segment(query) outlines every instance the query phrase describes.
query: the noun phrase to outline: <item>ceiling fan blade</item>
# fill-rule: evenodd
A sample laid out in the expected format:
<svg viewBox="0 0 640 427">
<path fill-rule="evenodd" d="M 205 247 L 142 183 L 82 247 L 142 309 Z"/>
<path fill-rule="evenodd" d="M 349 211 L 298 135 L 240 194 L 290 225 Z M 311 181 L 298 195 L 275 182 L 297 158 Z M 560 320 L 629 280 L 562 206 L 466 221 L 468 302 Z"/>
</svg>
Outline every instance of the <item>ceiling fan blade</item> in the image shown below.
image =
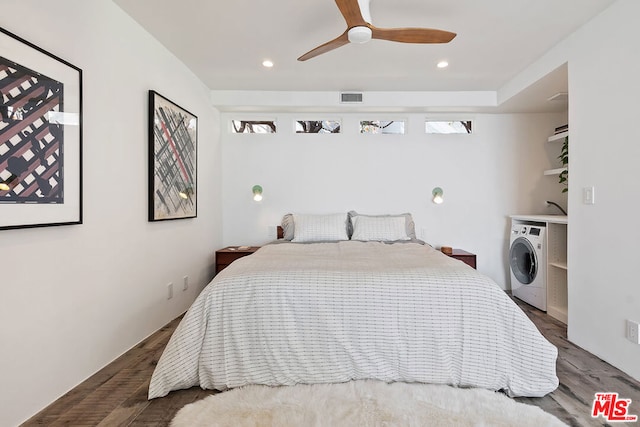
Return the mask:
<svg viewBox="0 0 640 427">
<path fill-rule="evenodd" d="M 305 61 L 340 47 L 344 45 L 349 43 L 348 35 L 348 31 L 345 31 L 342 35 L 324 44 L 317 47 L 306 53 L 298 58 L 298 61 Z"/>
<path fill-rule="evenodd" d="M 456 37 L 456 33 L 441 30 L 424 28 L 399 28 L 387 29 L 374 27 L 373 25 L 368 25 L 372 31 L 372 38 L 397 42 L 410 43 L 447 43 Z"/>
<path fill-rule="evenodd" d="M 347 27 L 350 28 L 356 26 L 363 26 L 367 24 L 363 17 L 362 12 L 359 5 L 358 0 L 335 0 L 336 3 L 347 24 Z"/>
</svg>

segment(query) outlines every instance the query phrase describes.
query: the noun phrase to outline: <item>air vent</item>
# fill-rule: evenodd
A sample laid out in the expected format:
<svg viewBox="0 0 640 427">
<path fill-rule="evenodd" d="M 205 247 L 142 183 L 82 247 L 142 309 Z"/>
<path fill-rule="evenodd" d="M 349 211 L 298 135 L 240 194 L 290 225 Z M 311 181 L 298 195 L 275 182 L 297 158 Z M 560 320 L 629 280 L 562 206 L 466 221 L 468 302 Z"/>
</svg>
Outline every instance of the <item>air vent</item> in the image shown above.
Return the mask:
<svg viewBox="0 0 640 427">
<path fill-rule="evenodd" d="M 341 93 L 340 102 L 343 103 L 362 103 L 363 101 L 363 94 L 361 93 Z"/>
</svg>

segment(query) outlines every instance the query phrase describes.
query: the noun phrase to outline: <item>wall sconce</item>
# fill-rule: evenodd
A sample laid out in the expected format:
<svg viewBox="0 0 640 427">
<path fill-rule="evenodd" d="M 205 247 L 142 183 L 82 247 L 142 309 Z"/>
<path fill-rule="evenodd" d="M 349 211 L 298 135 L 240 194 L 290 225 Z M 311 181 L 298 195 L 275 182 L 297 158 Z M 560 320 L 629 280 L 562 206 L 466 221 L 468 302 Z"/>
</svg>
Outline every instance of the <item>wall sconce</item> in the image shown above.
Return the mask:
<svg viewBox="0 0 640 427">
<path fill-rule="evenodd" d="M 263 188 L 259 185 L 254 185 L 252 189 L 253 195 L 253 200 L 257 202 L 261 201 L 263 198 L 262 194 L 263 192 Z"/>
<path fill-rule="evenodd" d="M 5 180 L 0 179 L 0 191 L 9 191 L 18 183 L 16 180 L 18 177 L 14 174 L 12 174 Z"/>
<path fill-rule="evenodd" d="M 194 193 L 193 188 L 192 186 L 188 186 L 178 193 L 181 198 L 186 200 L 187 199 Z"/>
<path fill-rule="evenodd" d="M 444 200 L 443 197 L 443 192 L 442 188 L 438 187 L 435 187 L 432 191 L 433 198 L 432 199 L 433 203 L 438 204 L 442 204 Z"/>
</svg>

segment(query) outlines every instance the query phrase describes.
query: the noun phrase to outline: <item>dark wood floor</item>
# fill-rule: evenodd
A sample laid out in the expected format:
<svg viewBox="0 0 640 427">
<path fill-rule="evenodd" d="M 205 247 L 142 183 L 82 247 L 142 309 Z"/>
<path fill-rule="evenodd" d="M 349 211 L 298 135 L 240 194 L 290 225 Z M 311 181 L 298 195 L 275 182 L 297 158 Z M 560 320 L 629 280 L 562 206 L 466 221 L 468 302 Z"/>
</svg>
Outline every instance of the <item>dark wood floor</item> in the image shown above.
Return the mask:
<svg viewBox="0 0 640 427">
<path fill-rule="evenodd" d="M 157 361 L 180 319 L 176 319 L 143 342 L 78 386 L 23 424 L 29 426 L 43 425 L 54 426 L 168 426 L 175 413 L 183 406 L 214 393 L 196 388 L 172 392 L 166 397 L 150 401 L 146 398 L 150 377 Z M 640 383 L 603 361 L 566 340 L 566 326 L 544 313 L 516 300 L 548 340 L 559 348 L 557 368 L 560 385 L 556 391 L 542 398 L 517 398 L 522 402 L 538 406 L 544 410 L 555 415 L 571 426 L 597 426 L 608 425 L 601 419 L 594 420 L 589 416 L 595 392 L 618 392 L 621 397 L 633 400 L 629 413 L 640 416 Z M 639 422 L 630 424 L 616 423 L 616 426 L 640 426 Z"/>
</svg>

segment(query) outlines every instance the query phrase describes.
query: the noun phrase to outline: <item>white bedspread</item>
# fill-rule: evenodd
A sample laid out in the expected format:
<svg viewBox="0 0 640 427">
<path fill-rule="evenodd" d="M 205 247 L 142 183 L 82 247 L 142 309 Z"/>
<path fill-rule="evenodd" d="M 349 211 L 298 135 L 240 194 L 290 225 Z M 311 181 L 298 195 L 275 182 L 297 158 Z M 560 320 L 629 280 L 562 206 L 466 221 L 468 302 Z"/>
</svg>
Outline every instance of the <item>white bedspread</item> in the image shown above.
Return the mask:
<svg viewBox="0 0 640 427">
<path fill-rule="evenodd" d="M 558 387 L 555 367 L 557 349 L 544 338 L 533 324 L 501 288 L 490 279 L 459 261 L 448 257 L 430 247 L 413 243 L 393 244 L 347 241 L 336 243 L 266 245 L 252 255 L 237 260 L 218 275 L 199 295 L 172 336 L 154 372 L 149 389 L 149 398 L 161 397 L 173 390 L 199 385 L 203 388 L 222 390 L 249 384 L 290 385 L 298 383 L 335 383 L 358 379 L 434 383 L 504 390 L 511 396 L 543 396 Z"/>
</svg>

